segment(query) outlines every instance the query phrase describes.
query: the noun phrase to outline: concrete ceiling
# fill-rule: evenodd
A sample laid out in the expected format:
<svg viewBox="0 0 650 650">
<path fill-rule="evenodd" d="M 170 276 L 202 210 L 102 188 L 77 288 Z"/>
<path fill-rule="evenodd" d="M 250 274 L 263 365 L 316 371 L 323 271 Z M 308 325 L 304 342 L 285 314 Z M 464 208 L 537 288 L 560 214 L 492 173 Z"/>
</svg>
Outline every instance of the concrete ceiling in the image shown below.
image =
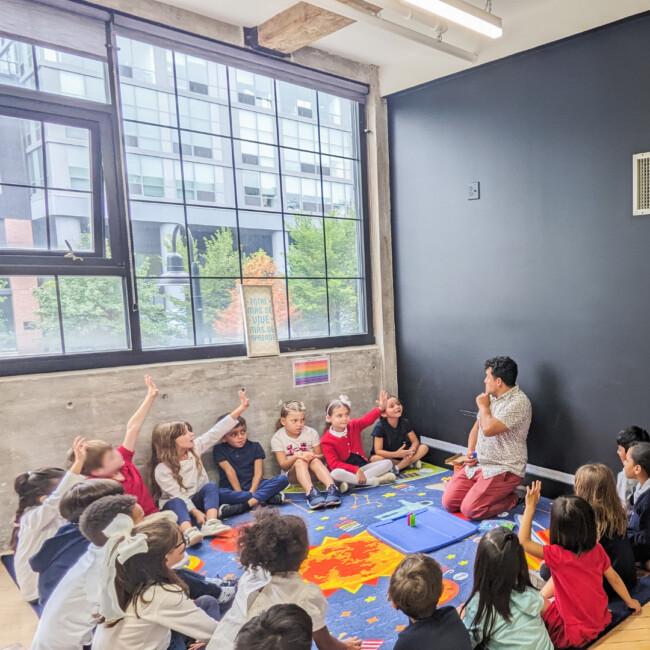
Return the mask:
<svg viewBox="0 0 650 650">
<path fill-rule="evenodd" d="M 500 39 L 493 40 L 452 24 L 442 38 L 446 42 L 477 53 L 480 64 L 582 32 L 650 9 L 650 0 L 493 0 L 493 13 L 502 18 L 504 34 Z M 314 43 L 313 47 L 357 61 L 379 66 L 381 89 L 383 96 L 472 67 L 471 64 L 368 24 L 354 23 Z M 295 4 L 297 0 L 161 0 L 167 4 L 186 9 L 235 25 L 250 27 L 258 25 Z M 482 0 L 468 0 L 482 9 L 485 4 Z M 412 27 L 426 34 L 433 35 L 431 29 Z"/>
</svg>

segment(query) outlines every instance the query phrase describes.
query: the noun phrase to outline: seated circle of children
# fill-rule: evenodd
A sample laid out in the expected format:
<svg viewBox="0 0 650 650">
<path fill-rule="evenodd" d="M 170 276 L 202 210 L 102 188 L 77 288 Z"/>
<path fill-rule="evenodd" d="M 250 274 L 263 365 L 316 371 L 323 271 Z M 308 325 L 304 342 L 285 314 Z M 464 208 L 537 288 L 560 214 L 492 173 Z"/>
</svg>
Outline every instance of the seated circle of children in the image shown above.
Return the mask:
<svg viewBox="0 0 650 650">
<path fill-rule="evenodd" d="M 309 507 L 314 510 L 341 505 L 341 493 L 347 491 L 348 483 L 342 482 L 337 487 L 325 462 L 325 457 L 322 451 L 320 437 L 315 429 L 305 425 L 306 417 L 306 409 L 302 401 L 292 400 L 283 403 L 276 429 L 271 441 L 271 448 L 281 469 L 292 485 L 300 484 L 305 491 Z M 323 496 L 313 484 L 316 480 L 320 481 L 327 489 Z"/>
<path fill-rule="evenodd" d="M 217 423 L 207 432 L 196 439 L 189 423 L 182 421 L 173 421 L 157 424 L 152 433 L 152 452 L 149 467 L 149 474 L 155 497 L 159 497 L 161 509 L 173 511 L 190 546 L 201 543 L 204 537 L 215 536 L 231 529 L 218 519 L 219 505 L 219 490 L 216 484 L 210 481 L 201 461 L 200 456 L 214 447 L 226 433 L 237 425 L 237 419 L 250 404 L 244 391 L 239 391 L 240 405 Z"/>
<path fill-rule="evenodd" d="M 359 419 L 351 419 L 351 404 L 344 394 L 326 406 L 326 418 L 327 426 L 321 441 L 322 448 L 333 479 L 351 485 L 361 485 L 376 486 L 394 482 L 396 478 L 392 470 L 392 461 L 386 458 L 372 463 L 366 458 L 361 441 L 361 432 L 367 427 L 375 423 L 381 414 L 385 412 L 388 399 L 387 391 L 381 390 L 377 407 Z"/>
<path fill-rule="evenodd" d="M 373 445 L 370 462 L 378 461 L 388 457 L 393 464 L 393 471 L 396 475 L 400 475 L 401 471 L 410 466 L 421 467 L 421 460 L 429 451 L 428 446 L 420 443 L 409 420 L 403 416 L 403 407 L 397 396 L 389 396 L 386 403 L 386 409 L 381 415 L 372 433 Z"/>
<path fill-rule="evenodd" d="M 645 569 L 650 570 L 650 442 L 640 442 L 630 446 L 627 452 L 624 468 L 626 477 L 637 481 L 637 487 L 631 498 L 632 510 L 627 529 L 627 535 L 633 547 L 635 560 L 640 563 Z"/>
<path fill-rule="evenodd" d="M 219 495 L 220 502 L 219 517 L 223 519 L 243 513 L 260 504 L 271 505 L 279 505 L 285 501 L 282 492 L 288 485 L 289 481 L 286 475 L 281 475 L 268 479 L 263 479 L 263 462 L 266 456 L 261 444 L 248 439 L 246 419 L 239 415 L 236 424 L 213 449 L 213 458 L 220 471 Z"/>
<path fill-rule="evenodd" d="M 650 434 L 644 429 L 636 425 L 632 425 L 619 432 L 616 439 L 617 445 L 617 453 L 622 464 L 624 465 L 626 460 L 627 452 L 631 445 L 640 442 L 650 442 Z M 636 479 L 627 478 L 624 468 L 618 473 L 616 481 L 617 489 L 618 494 L 625 508 L 628 515 L 631 514 L 631 498 L 638 485 Z"/>
<path fill-rule="evenodd" d="M 422 553 L 406 556 L 397 567 L 391 577 L 388 590 L 388 597 L 395 608 L 409 617 L 410 624 L 400 632 L 393 650 L 427 650 L 432 647 L 432 639 L 435 639 L 436 647 L 449 648 L 456 650 L 471 650 L 470 637 L 455 608 L 450 606 L 438 608 L 443 586 L 441 567 L 436 560 Z"/>
<path fill-rule="evenodd" d="M 544 561 L 552 576 L 541 591 L 542 596 L 550 601 L 541 614 L 555 648 L 581 647 L 597 637 L 611 621 L 607 596 L 603 587 L 603 577 L 607 580 L 615 592 L 636 615 L 641 611 L 641 604 L 631 597 L 621 578 L 612 567 L 609 558 L 598 541 L 595 515 L 593 509 L 586 500 L 576 495 L 562 496 L 554 501 L 551 509 L 550 532 L 550 545 L 542 545 L 531 540 L 533 515 L 541 494 L 541 483 L 537 481 L 527 488 L 525 511 L 520 525 L 519 538 L 525 552 Z"/>
</svg>

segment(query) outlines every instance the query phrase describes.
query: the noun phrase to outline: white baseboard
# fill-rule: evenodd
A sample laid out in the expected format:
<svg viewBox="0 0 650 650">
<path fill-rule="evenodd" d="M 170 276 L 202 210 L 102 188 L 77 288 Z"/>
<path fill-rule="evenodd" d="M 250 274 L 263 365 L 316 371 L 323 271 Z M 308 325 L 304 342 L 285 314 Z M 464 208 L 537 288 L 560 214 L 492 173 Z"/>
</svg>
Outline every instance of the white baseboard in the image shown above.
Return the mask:
<svg viewBox="0 0 650 650">
<path fill-rule="evenodd" d="M 574 481 L 574 476 L 570 474 L 563 472 L 530 464 L 528 464 L 526 469 L 528 473 L 532 474 L 537 477 L 544 478 L 564 483 L 573 487 Z M 466 447 L 445 441 L 424 436 L 422 436 L 421 441 L 426 444 L 437 449 L 453 453 L 465 453 Z"/>
</svg>

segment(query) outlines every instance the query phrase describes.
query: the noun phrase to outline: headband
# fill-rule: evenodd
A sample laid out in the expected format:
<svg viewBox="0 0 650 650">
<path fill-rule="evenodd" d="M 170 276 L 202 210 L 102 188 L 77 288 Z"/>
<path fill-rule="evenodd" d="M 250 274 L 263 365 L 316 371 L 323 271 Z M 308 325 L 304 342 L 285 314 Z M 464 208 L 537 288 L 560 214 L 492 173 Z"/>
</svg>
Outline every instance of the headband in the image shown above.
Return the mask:
<svg viewBox="0 0 650 650">
<path fill-rule="evenodd" d="M 351 403 L 348 398 L 347 395 L 339 395 L 338 399 L 334 400 L 328 404 L 326 411 L 327 412 L 329 412 L 330 408 L 337 402 L 339 402 L 344 405 L 348 407 L 347 408 L 351 410 Z"/>
</svg>

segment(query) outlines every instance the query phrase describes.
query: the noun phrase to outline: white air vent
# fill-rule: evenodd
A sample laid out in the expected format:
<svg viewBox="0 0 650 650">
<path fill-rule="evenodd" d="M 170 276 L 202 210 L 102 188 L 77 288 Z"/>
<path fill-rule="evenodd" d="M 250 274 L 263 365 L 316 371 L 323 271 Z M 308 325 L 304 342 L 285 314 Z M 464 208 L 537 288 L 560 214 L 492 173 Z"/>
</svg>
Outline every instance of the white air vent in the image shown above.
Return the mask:
<svg viewBox="0 0 650 650">
<path fill-rule="evenodd" d="M 633 215 L 646 215 L 650 214 L 650 152 L 633 155 Z"/>
</svg>

